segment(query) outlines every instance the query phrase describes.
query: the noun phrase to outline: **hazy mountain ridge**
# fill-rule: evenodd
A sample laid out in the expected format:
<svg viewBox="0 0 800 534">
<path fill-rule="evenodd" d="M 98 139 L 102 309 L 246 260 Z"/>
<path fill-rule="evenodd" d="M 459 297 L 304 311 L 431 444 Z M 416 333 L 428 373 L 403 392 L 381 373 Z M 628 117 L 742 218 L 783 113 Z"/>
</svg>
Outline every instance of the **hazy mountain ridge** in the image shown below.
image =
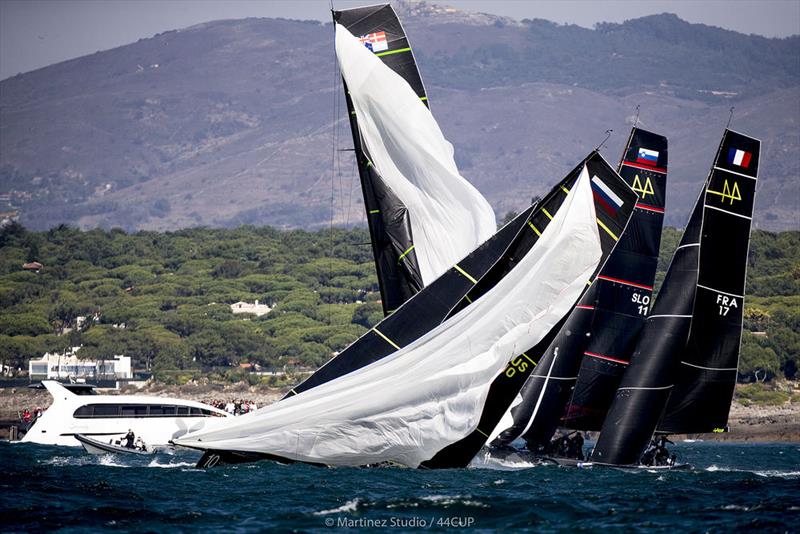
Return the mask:
<svg viewBox="0 0 800 534">
<path fill-rule="evenodd" d="M 338 149 L 352 146 L 335 73 L 331 26 L 318 23 L 265 18 L 212 22 L 143 39 L 133 44 L 69 61 L 0 81 L 0 192 L 15 190 L 13 204 L 22 206 L 22 222 L 36 229 L 63 222 L 85 226 L 164 229 L 195 225 L 270 224 L 311 227 L 329 222 L 333 166 L 335 219 L 340 224 L 364 220 L 350 153 L 333 151 L 334 98 L 338 99 Z M 651 16 L 589 30 L 537 20 L 519 21 L 422 4 L 399 4 L 399 9 L 429 91 L 433 111 L 454 146 L 462 172 L 490 199 L 498 214 L 521 208 L 532 195 L 542 193 L 600 141 L 606 128 L 616 130 L 604 152 L 612 163 L 618 159 L 636 104 L 641 105 L 642 126 L 670 136 L 669 224 L 682 225 L 711 161 L 731 105 L 737 106 L 733 127 L 762 139 L 764 153 L 755 224 L 768 229 L 798 228 L 800 123 L 800 38 L 767 39 L 684 22 L 673 15 Z"/>
</svg>

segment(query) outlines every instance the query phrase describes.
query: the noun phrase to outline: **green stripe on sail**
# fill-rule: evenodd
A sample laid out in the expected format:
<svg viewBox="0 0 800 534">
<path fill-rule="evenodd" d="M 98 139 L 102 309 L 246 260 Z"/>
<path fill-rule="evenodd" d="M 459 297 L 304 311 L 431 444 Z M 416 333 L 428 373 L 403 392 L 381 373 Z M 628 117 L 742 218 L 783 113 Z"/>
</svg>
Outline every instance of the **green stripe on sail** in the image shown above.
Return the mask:
<svg viewBox="0 0 800 534">
<path fill-rule="evenodd" d="M 406 255 L 410 253 L 414 248 L 415 246 L 413 245 L 410 247 L 404 252 L 400 255 L 398 259 L 398 263 L 400 263 Z"/>
<path fill-rule="evenodd" d="M 457 264 L 453 266 L 457 271 L 467 278 L 470 281 L 474 284 L 478 284 L 478 281 L 464 270 L 458 265 Z"/>
<path fill-rule="evenodd" d="M 376 328 L 371 329 L 388 343 L 396 349 L 399 350 L 402 348 L 394 342 Z"/>
<path fill-rule="evenodd" d="M 378 53 L 374 54 L 378 57 L 381 57 L 400 53 L 409 52 L 411 51 L 411 48 L 406 47 L 408 48 L 403 48 L 395 50 L 392 50 Z"/>
<path fill-rule="evenodd" d="M 528 221 L 527 223 L 540 238 L 542 234 L 534 225 L 533 225 L 531 221 Z"/>
</svg>

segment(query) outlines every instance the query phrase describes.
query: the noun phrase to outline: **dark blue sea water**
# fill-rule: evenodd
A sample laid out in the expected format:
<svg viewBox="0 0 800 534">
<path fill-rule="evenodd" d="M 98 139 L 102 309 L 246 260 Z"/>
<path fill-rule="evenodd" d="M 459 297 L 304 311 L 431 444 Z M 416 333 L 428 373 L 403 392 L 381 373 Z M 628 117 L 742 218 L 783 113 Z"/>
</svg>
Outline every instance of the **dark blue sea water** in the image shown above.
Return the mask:
<svg viewBox="0 0 800 534">
<path fill-rule="evenodd" d="M 692 470 L 655 473 L 599 469 L 583 470 L 553 466 L 511 465 L 439 471 L 392 468 L 319 468 L 302 465 L 279 465 L 266 462 L 200 471 L 192 467 L 197 456 L 190 453 L 141 458 L 90 456 L 78 448 L 61 448 L 0 442 L 0 457 L 3 473 L 0 483 L 0 528 L 3 532 L 57 530 L 63 532 L 176 532 L 355 531 L 378 530 L 406 531 L 464 529 L 552 532 L 569 531 L 703 531 L 732 532 L 745 529 L 780 532 L 800 530 L 800 444 L 754 444 L 680 443 L 673 450 L 696 467 Z"/>
</svg>

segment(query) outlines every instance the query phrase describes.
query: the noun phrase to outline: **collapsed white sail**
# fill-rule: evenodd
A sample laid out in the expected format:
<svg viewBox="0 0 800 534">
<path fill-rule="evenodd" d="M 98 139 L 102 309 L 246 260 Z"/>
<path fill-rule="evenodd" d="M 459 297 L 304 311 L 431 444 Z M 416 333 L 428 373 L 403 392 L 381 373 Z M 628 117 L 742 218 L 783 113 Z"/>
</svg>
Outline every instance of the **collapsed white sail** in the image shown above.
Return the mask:
<svg viewBox="0 0 800 534">
<path fill-rule="evenodd" d="M 496 223 L 493 209 L 479 191 L 460 175 L 455 163 L 453 146 L 446 140 L 431 113 L 404 79 L 387 66 L 344 27 L 336 24 L 336 53 L 355 111 L 362 140 L 376 170 L 380 176 L 408 209 L 415 251 L 423 284 L 427 285 L 496 232 Z"/>
<path fill-rule="evenodd" d="M 441 449 L 476 430 L 490 384 L 515 354 L 539 342 L 571 309 L 598 265 L 602 254 L 588 172 L 584 166 L 580 178 L 533 249 L 496 286 L 478 300 L 415 342 L 368 366 L 237 419 L 220 422 L 215 428 L 182 437 L 175 443 L 196 448 L 263 453 L 294 460 L 331 465 L 359 465 L 390 461 L 414 467 L 434 456 Z"/>
</svg>

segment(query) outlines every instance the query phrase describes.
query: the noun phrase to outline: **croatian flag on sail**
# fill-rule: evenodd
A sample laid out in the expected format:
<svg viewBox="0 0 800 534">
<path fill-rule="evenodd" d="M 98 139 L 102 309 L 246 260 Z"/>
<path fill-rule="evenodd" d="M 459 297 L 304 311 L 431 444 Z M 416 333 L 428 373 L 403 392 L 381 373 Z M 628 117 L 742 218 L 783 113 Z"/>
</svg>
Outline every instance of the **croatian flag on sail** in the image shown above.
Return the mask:
<svg viewBox="0 0 800 534">
<path fill-rule="evenodd" d="M 636 162 L 652 166 L 657 166 L 659 156 L 659 152 L 654 150 L 643 148 L 639 148 L 638 150 Z"/>
<path fill-rule="evenodd" d="M 388 42 L 386 38 L 385 32 L 381 31 L 360 36 L 358 40 L 374 53 L 382 51 L 388 50 Z"/>
<path fill-rule="evenodd" d="M 748 168 L 752 157 L 752 153 L 734 148 L 730 148 L 728 155 L 728 163 L 739 166 L 743 168 Z"/>
<path fill-rule="evenodd" d="M 618 209 L 623 205 L 624 201 L 617 195 L 599 178 L 596 175 L 592 177 L 591 184 L 594 198 L 606 212 L 613 216 L 616 215 Z"/>
</svg>

